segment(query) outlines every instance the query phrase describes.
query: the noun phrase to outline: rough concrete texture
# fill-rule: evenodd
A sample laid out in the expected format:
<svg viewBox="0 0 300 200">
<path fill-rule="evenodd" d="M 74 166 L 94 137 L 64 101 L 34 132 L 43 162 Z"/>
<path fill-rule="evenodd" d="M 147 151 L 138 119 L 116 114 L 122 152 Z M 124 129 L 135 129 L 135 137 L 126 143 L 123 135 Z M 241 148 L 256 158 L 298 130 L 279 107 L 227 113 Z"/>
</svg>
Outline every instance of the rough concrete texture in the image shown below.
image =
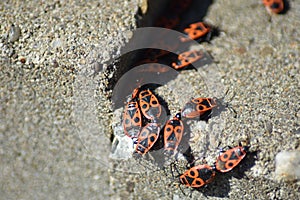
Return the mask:
<svg viewBox="0 0 300 200">
<path fill-rule="evenodd" d="M 134 14 L 138 6 L 136 1 L 97 1 L 93 2 L 67 1 L 44 2 L 34 1 L 27 2 L 19 1 L 1 1 L 0 5 L 1 9 L 1 64 L 0 68 L 1 96 L 1 126 L 0 130 L 1 134 L 1 165 L 1 187 L 0 191 L 2 199 L 108 199 L 111 194 L 109 184 L 108 163 L 104 163 L 110 149 L 110 138 L 105 137 L 96 117 L 94 117 L 95 105 L 93 99 L 98 96 L 92 92 L 81 88 L 97 82 L 93 77 L 93 69 L 99 70 L 99 63 L 106 61 L 117 51 L 124 42 L 124 33 L 135 25 Z M 11 42 L 10 30 L 11 24 L 21 27 L 21 34 L 18 40 Z M 83 71 L 87 72 L 90 79 L 84 84 L 80 82 L 83 76 L 79 76 Z M 110 117 L 106 114 L 108 107 L 103 104 L 101 116 Z M 103 140 L 93 140 L 95 128 L 99 128 L 97 134 Z M 102 154 L 100 161 L 96 155 L 100 150 Z M 82 99 L 82 94 L 87 94 L 86 99 Z M 83 111 L 93 113 L 84 115 Z M 93 111 L 87 106 L 93 106 Z"/>
<path fill-rule="evenodd" d="M 212 118 L 208 124 L 201 122 L 189 122 L 192 135 L 191 146 L 201 159 L 204 155 L 211 164 L 217 155 L 218 144 L 234 146 L 241 140 L 248 138 L 251 144 L 250 153 L 233 172 L 217 176 L 215 181 L 199 191 L 192 191 L 182 186 L 186 197 L 178 186 L 178 180 L 173 178 L 167 164 L 165 170 L 158 169 L 151 160 L 130 158 L 124 161 L 109 160 L 111 146 L 110 138 L 115 127 L 120 123 L 119 110 L 112 112 L 111 105 L 107 97 L 111 91 L 103 91 L 116 68 L 102 64 L 119 55 L 121 46 L 125 44 L 136 26 L 135 16 L 139 3 L 145 10 L 145 1 L 101 1 L 94 2 L 64 1 L 46 2 L 32 1 L 28 2 L 16 1 L 5 1 L 0 3 L 1 33 L 0 48 L 1 61 L 0 70 L 0 143 L 0 194 L 3 199 L 182 199 L 189 199 L 190 192 L 193 199 L 209 198 L 216 199 L 300 199 L 299 180 L 285 182 L 275 178 L 275 155 L 282 151 L 299 151 L 299 98 L 300 94 L 299 81 L 300 5 L 298 0 L 290 1 L 290 10 L 284 15 L 269 15 L 259 1 L 204 1 L 209 5 L 204 20 L 220 28 L 221 34 L 209 43 L 201 44 L 213 57 L 224 88 L 230 90 L 225 98 L 237 112 L 237 117 L 233 118 L 233 113 L 228 110 Z M 197 96 L 211 96 L 210 91 L 204 90 L 208 87 L 196 71 L 185 71 L 156 91 L 168 104 L 172 115 L 187 101 L 182 91 L 189 90 Z M 179 170 L 184 170 L 184 160 L 179 160 Z M 181 87 L 178 93 L 172 92 Z M 17 26 L 21 31 L 19 37 Z"/>
</svg>

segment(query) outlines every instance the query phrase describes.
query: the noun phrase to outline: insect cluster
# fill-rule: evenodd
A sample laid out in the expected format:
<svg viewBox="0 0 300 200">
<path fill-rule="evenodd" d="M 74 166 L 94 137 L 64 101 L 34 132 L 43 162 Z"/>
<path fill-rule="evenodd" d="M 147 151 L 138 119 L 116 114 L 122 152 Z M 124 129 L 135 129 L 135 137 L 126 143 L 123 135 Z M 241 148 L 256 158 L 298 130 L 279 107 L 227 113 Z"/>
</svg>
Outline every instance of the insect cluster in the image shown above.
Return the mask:
<svg viewBox="0 0 300 200">
<path fill-rule="evenodd" d="M 125 107 L 123 117 L 123 126 L 125 134 L 126 135 L 134 140 L 133 141 L 136 145 L 135 152 L 142 155 L 146 154 L 153 146 L 159 137 L 161 129 L 162 123 L 165 120 L 161 118 L 163 108 L 155 94 L 149 89 L 138 88 L 133 91 L 131 98 Z M 187 102 L 183 109 L 179 112 L 171 119 L 166 122 L 163 129 L 165 154 L 172 156 L 177 149 L 181 141 L 184 131 L 184 125 L 181 119 L 183 117 L 186 119 L 207 119 L 209 118 L 213 108 L 217 106 L 216 100 L 212 98 L 195 98 Z"/>
<path fill-rule="evenodd" d="M 137 139 L 136 152 L 142 155 L 146 154 L 152 147 L 157 140 L 160 132 L 159 118 L 162 112 L 162 108 L 156 96 L 149 89 L 143 90 L 135 89 L 132 95 L 132 99 L 126 105 L 123 117 L 123 123 L 124 131 L 126 135 L 134 140 Z M 144 126 L 143 125 L 147 122 L 145 121 L 149 122 Z"/>
<path fill-rule="evenodd" d="M 149 89 L 141 87 L 134 90 L 129 101 L 125 107 L 123 117 L 123 126 L 125 134 L 132 139 L 135 144 L 135 153 L 143 155 L 150 151 L 153 146 L 158 140 L 159 136 L 163 134 L 164 154 L 169 157 L 175 154 L 184 134 L 184 129 L 183 117 L 185 120 L 192 119 L 207 120 L 209 119 L 214 108 L 218 106 L 217 101 L 212 98 L 194 98 L 187 102 L 180 112 L 177 113 L 173 118 L 168 120 L 163 127 L 161 123 L 163 120 L 161 116 L 163 108 L 155 94 Z M 213 165 L 201 164 L 192 167 L 179 176 L 180 183 L 190 187 L 197 188 L 201 187 L 213 181 L 216 173 L 217 172 L 225 173 L 230 171 L 239 164 L 241 160 L 245 157 L 249 147 L 240 145 L 233 148 L 229 147 L 225 152 L 223 149 Z"/>
<path fill-rule="evenodd" d="M 211 116 L 213 109 L 219 106 L 217 100 L 212 98 L 194 98 L 187 102 L 183 108 L 165 123 L 162 118 L 162 114 L 165 110 L 158 98 L 151 89 L 142 86 L 137 88 L 133 91 L 130 99 L 125 106 L 123 116 L 123 126 L 125 135 L 132 139 L 135 146 L 135 153 L 143 156 L 148 153 L 163 134 L 164 154 L 169 157 L 178 152 L 178 146 L 179 146 L 185 131 L 185 124 L 183 120 L 195 119 L 204 120 L 208 120 Z M 217 173 L 225 173 L 230 171 L 236 167 L 244 158 L 248 151 L 249 146 L 240 144 L 234 148 L 230 147 L 226 150 L 222 150 L 212 165 L 203 164 L 192 166 L 182 173 L 178 172 L 179 182 L 184 185 L 194 188 L 199 188 L 204 186 L 213 181 Z M 175 29 L 179 22 L 180 16 L 187 8 L 191 4 L 192 0 L 172 1 L 168 9 L 170 11 L 159 18 L 155 24 L 160 27 L 171 29 Z M 186 35 L 179 38 L 179 42 L 187 42 L 195 40 L 199 42 L 205 41 L 209 41 L 215 33 L 215 28 L 203 22 L 197 22 L 191 24 L 182 31 Z M 181 70 L 192 64 L 203 57 L 202 51 L 191 50 L 177 55 L 176 59 L 167 64 L 177 70 Z M 164 59 L 169 55 L 169 51 L 156 49 L 146 52 L 145 58 L 138 64 L 147 63 L 152 63 Z M 281 0 L 263 0 L 263 3 L 269 12 L 278 14 L 283 12 L 285 8 L 285 1 Z"/>
</svg>

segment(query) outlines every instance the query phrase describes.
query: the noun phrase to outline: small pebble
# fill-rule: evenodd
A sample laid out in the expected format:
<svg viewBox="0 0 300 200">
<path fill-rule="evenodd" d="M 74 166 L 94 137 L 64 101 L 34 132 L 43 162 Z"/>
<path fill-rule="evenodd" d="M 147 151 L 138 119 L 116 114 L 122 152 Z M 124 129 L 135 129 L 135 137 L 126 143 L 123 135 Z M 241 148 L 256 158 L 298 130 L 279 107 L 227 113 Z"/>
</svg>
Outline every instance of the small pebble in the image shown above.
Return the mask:
<svg viewBox="0 0 300 200">
<path fill-rule="evenodd" d="M 53 60 L 52 65 L 54 68 L 58 68 L 59 66 L 59 62 L 58 64 L 57 60 Z"/>
<path fill-rule="evenodd" d="M 117 159 L 125 160 L 130 159 L 132 156 L 134 150 L 133 148 L 133 144 L 132 140 L 128 137 L 127 136 L 121 137 L 117 136 L 114 139 L 113 143 L 112 141 L 112 151 L 109 157 L 112 159 L 119 160 Z"/>
<path fill-rule="evenodd" d="M 26 61 L 26 59 L 25 58 L 21 58 L 20 61 L 20 62 L 24 64 Z"/>
<path fill-rule="evenodd" d="M 9 31 L 8 38 L 9 42 L 14 42 L 18 40 L 20 38 L 21 34 L 21 30 L 19 26 L 17 25 L 12 24 Z"/>
<path fill-rule="evenodd" d="M 102 66 L 99 62 L 95 62 L 93 65 L 94 73 L 97 74 L 101 71 L 103 70 L 103 64 Z"/>
</svg>

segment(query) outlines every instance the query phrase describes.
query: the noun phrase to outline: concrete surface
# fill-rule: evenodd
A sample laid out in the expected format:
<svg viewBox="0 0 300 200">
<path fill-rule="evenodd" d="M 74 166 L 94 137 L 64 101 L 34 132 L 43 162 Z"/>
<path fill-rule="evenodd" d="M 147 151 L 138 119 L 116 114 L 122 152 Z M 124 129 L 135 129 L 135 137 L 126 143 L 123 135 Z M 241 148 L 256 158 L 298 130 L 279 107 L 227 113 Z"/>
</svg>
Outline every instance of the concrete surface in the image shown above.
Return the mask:
<svg viewBox="0 0 300 200">
<path fill-rule="evenodd" d="M 145 10 L 145 1 L 102 1 L 92 2 L 69 1 L 41 2 L 4 1 L 0 3 L 1 32 L 0 49 L 1 62 L 0 69 L 0 143 L 0 196 L 4 199 L 181 199 L 189 199 L 190 190 L 182 186 L 186 196 L 180 190 L 167 165 L 165 170 L 158 169 L 151 161 L 145 159 L 137 160 L 132 158 L 122 161 L 109 159 L 113 129 L 119 125 L 121 109 L 113 111 L 109 100 L 110 90 L 105 90 L 117 68 L 103 64 L 111 59 L 119 56 L 121 46 L 127 42 L 132 29 L 136 27 L 135 14 L 140 4 Z M 208 4 L 205 20 L 221 29 L 221 34 L 209 43 L 201 44 L 214 58 L 214 69 L 218 70 L 220 81 L 224 87 L 218 97 L 222 97 L 228 88 L 228 94 L 225 98 L 238 113 L 237 118 L 228 110 L 212 118 L 208 124 L 201 122 L 188 122 L 192 133 L 191 146 L 200 158 L 205 156 L 211 164 L 218 153 L 218 144 L 235 146 L 241 139 L 249 138 L 251 145 L 250 154 L 238 168 L 231 173 L 218 176 L 214 182 L 199 191 L 192 191 L 192 199 L 208 198 L 213 199 L 300 199 L 300 190 L 299 179 L 288 183 L 275 178 L 275 155 L 282 151 L 299 151 L 300 146 L 299 117 L 299 106 L 300 86 L 299 82 L 300 4 L 298 0 L 290 1 L 290 9 L 286 14 L 269 16 L 260 1 L 217 1 Z M 168 104 L 172 114 L 182 106 L 186 100 L 181 91 L 188 90 L 196 96 L 211 96 L 209 83 L 203 81 L 203 74 L 199 75 L 193 69 L 181 73 L 174 79 L 156 91 Z M 18 37 L 18 30 L 10 31 L 12 23 L 20 28 L 21 33 Z M 184 170 L 184 160 L 180 160 L 179 169 Z M 179 92 L 172 92 L 179 88 Z"/>
</svg>

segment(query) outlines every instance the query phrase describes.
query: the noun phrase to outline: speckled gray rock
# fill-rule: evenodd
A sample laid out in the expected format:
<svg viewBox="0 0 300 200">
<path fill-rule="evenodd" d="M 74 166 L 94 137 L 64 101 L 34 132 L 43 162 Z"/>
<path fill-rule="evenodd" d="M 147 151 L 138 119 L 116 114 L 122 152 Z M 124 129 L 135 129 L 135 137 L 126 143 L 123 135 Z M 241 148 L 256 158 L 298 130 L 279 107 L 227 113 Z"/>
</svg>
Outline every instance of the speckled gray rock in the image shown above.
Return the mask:
<svg viewBox="0 0 300 200">
<path fill-rule="evenodd" d="M 8 36 L 8 41 L 13 43 L 14 42 L 18 40 L 20 38 L 21 34 L 21 30 L 19 26 L 17 25 L 12 24 L 9 31 Z"/>
<path fill-rule="evenodd" d="M 0 16 L 1 22 L 0 31 L 1 35 L 0 44 L 0 97 L 1 101 L 0 106 L 0 169 L 1 198 L 10 199 L 109 199 L 113 191 L 109 187 L 109 170 L 111 169 L 108 157 L 110 150 L 109 127 L 111 116 L 107 113 L 110 109 L 107 98 L 102 93 L 97 95 L 97 90 L 103 90 L 106 82 L 101 82 L 99 87 L 99 81 L 101 75 L 97 76 L 101 68 L 93 63 L 100 63 L 101 65 L 111 57 L 118 57 L 117 52 L 125 41 L 127 31 L 135 26 L 134 15 L 138 7 L 138 1 L 101 1 L 92 2 L 66 1 L 43 2 L 1 1 L 0 6 L 1 11 Z"/>
</svg>

